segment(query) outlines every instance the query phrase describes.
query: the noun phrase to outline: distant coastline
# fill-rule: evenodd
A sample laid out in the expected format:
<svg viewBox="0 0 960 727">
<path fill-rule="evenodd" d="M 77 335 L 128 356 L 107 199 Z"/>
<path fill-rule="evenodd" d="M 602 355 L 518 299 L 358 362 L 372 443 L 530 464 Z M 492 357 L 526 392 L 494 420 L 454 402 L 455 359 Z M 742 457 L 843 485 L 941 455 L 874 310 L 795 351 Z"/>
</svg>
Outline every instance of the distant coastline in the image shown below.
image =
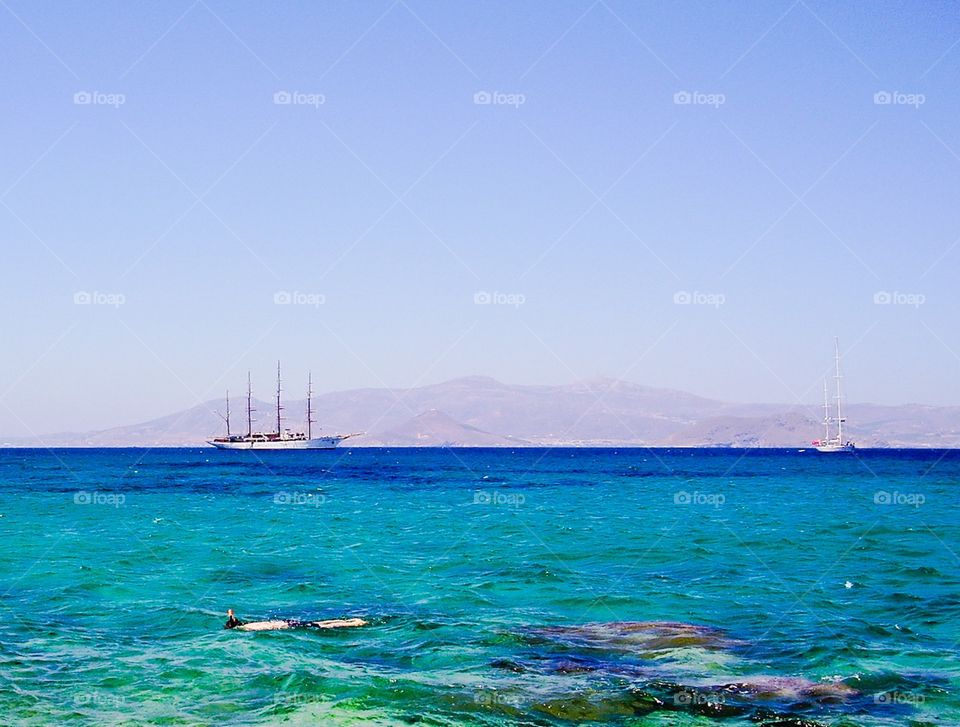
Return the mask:
<svg viewBox="0 0 960 727">
<path fill-rule="evenodd" d="M 795 453 L 816 452 L 812 446 L 751 446 L 693 445 L 641 445 L 637 444 L 599 445 L 560 444 L 554 445 L 528 444 L 512 447 L 505 445 L 477 445 L 461 444 L 439 445 L 369 445 L 345 446 L 332 450 L 293 450 L 302 453 L 325 452 L 319 456 L 330 457 L 351 449 L 401 451 L 454 450 L 467 450 L 480 451 L 489 450 L 506 451 L 513 449 L 550 451 L 555 450 L 609 451 L 626 450 L 646 450 L 654 452 L 675 452 L 679 450 L 728 452 L 732 451 L 745 452 Z M 178 445 L 165 444 L 159 445 L 16 445 L 8 443 L 0 443 L 0 451 L 77 451 L 120 450 L 139 451 L 162 450 L 201 450 L 215 452 L 214 448 L 205 443 Z M 857 453 L 904 452 L 929 453 L 960 451 L 960 447 L 920 446 L 883 446 L 879 447 L 857 447 Z M 260 457 L 265 455 L 281 457 L 285 455 L 262 450 L 251 452 L 234 452 L 241 456 Z"/>
<path fill-rule="evenodd" d="M 680 391 L 655 388 L 613 379 L 599 379 L 562 386 L 507 385 L 489 377 L 472 376 L 412 389 L 362 389 L 328 393 L 313 398 L 319 432 L 365 432 L 350 441 L 350 447 L 563 448 L 731 448 L 735 449 L 804 448 L 821 435 L 821 411 L 818 405 L 750 404 L 722 402 Z M 214 400 L 144 422 L 93 431 L 0 437 L 0 448 L 197 447 L 224 428 L 219 413 L 225 402 Z M 870 449 L 950 449 L 960 447 L 960 406 L 848 404 L 850 432 L 860 447 Z M 296 427 L 305 416 L 305 401 L 286 402 L 285 421 Z M 265 418 L 271 410 L 270 402 L 260 401 L 255 405 Z"/>
</svg>

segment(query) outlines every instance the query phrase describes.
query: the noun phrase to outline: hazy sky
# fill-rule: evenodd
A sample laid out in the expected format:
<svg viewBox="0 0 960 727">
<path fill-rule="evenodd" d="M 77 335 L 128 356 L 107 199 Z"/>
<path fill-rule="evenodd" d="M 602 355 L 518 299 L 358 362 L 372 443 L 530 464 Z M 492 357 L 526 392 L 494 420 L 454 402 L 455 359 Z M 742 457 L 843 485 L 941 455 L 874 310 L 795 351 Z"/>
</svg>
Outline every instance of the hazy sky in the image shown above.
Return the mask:
<svg viewBox="0 0 960 727">
<path fill-rule="evenodd" d="M 275 359 L 284 359 L 290 391 L 299 397 L 309 367 L 320 391 L 367 386 L 408 386 L 479 373 L 514 383 L 562 383 L 604 375 L 736 401 L 818 402 L 835 335 L 841 340 L 849 401 L 959 404 L 960 134 L 960 23 L 956 4 L 945 2 L 626 2 L 619 0 L 532 2 L 226 2 L 222 0 L 72 3 L 5 0 L 0 10 L 3 153 L 0 157 L 0 301 L 0 433 L 9 435 L 102 427 L 165 414 L 241 388 L 251 367 L 258 395 L 268 398 Z"/>
</svg>

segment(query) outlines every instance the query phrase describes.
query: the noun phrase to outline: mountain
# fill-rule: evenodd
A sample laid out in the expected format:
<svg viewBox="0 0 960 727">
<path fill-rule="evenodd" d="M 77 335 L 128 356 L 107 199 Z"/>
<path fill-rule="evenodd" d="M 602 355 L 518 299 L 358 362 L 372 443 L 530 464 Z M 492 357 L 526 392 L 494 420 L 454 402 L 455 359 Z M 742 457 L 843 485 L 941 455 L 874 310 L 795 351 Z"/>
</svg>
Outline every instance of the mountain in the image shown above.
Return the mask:
<svg viewBox="0 0 960 727">
<path fill-rule="evenodd" d="M 93 447 L 128 446 L 182 446 L 200 444 L 212 435 L 223 431 L 224 423 L 218 413 L 225 410 L 223 399 L 204 403 L 182 411 L 145 422 L 136 424 L 83 433 L 63 432 L 28 438 L 0 438 L 0 446 L 70 446 Z M 254 430 L 260 426 L 269 429 L 275 427 L 275 419 L 271 420 L 270 413 L 275 411 L 275 404 L 254 400 L 253 405 L 257 411 L 254 420 Z M 232 423 L 235 431 L 245 431 L 245 426 L 246 397 L 231 400 Z M 244 420 L 241 425 L 239 413 L 243 413 Z"/>
<path fill-rule="evenodd" d="M 707 418 L 673 435 L 668 439 L 668 443 L 684 446 L 770 447 L 787 447 L 807 444 L 812 440 L 811 432 L 818 432 L 822 424 L 802 412 L 792 411 L 776 415 L 752 417 L 738 416 L 724 416 Z"/>
<path fill-rule="evenodd" d="M 821 434 L 821 407 L 768 404 L 736 404 L 709 399 L 680 391 L 654 388 L 614 379 L 600 378 L 561 386 L 509 385 L 487 377 L 469 376 L 427 386 L 405 389 L 366 388 L 324 394 L 314 397 L 315 432 L 334 433 L 366 432 L 349 443 L 355 446 L 563 446 L 806 446 Z M 214 400 L 149 421 L 91 432 L 51 434 L 33 438 L 0 438 L 0 446 L 186 446 L 202 444 L 208 437 L 224 432 L 223 401 Z M 960 446 L 960 407 L 937 407 L 916 405 L 888 406 L 854 404 L 847 406 L 849 436 L 861 446 Z M 255 400 L 253 429 L 269 431 L 275 427 L 275 403 Z M 303 429 L 305 400 L 285 402 L 284 423 L 292 429 Z M 246 431 L 245 398 L 231 399 L 232 431 Z"/>
<path fill-rule="evenodd" d="M 387 430 L 358 438 L 358 443 L 368 446 L 402 446 L 451 447 L 474 446 L 486 447 L 501 446 L 522 446 L 529 443 L 512 437 L 493 434 L 457 421 L 445 413 L 437 410 L 429 410 Z"/>
</svg>

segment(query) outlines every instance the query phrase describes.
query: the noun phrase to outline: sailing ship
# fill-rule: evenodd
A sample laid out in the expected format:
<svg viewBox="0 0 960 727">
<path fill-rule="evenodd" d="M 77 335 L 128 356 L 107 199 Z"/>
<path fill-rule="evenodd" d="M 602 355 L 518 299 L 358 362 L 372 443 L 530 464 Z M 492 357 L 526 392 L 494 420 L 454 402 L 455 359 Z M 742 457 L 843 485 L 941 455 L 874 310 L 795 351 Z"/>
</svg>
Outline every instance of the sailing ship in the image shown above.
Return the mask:
<svg viewBox="0 0 960 727">
<path fill-rule="evenodd" d="M 343 441 L 357 434 L 313 436 L 313 424 L 317 421 L 313 418 L 312 395 L 312 375 L 308 373 L 308 381 L 306 405 L 306 432 L 294 431 L 283 427 L 282 407 L 281 366 L 278 360 L 277 369 L 276 412 L 276 430 L 269 432 L 253 432 L 252 421 L 252 385 L 249 371 L 246 401 L 246 417 L 247 429 L 246 434 L 233 434 L 231 430 L 229 391 L 227 391 L 226 408 L 225 414 L 221 415 L 226 425 L 226 436 L 211 438 L 207 443 L 219 449 L 232 450 L 292 450 L 315 449 L 334 449 Z"/>
<path fill-rule="evenodd" d="M 851 440 L 844 441 L 843 426 L 846 420 L 842 413 L 842 397 L 839 347 L 838 338 L 835 338 L 835 347 L 836 413 L 835 418 L 832 414 L 828 396 L 828 387 L 825 379 L 824 384 L 824 439 L 816 440 L 812 443 L 817 451 L 826 453 L 843 452 L 851 452 L 855 450 L 855 445 Z M 832 424 L 836 422 L 836 435 L 832 435 Z"/>
</svg>

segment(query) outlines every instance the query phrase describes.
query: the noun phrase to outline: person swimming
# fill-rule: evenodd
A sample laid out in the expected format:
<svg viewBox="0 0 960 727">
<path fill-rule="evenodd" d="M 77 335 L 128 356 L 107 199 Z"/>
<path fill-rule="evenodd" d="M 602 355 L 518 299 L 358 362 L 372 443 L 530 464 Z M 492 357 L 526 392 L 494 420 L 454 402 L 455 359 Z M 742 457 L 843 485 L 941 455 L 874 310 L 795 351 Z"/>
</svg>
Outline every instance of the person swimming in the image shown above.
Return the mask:
<svg viewBox="0 0 960 727">
<path fill-rule="evenodd" d="M 282 630 L 301 628 L 319 628 L 323 629 L 359 627 L 368 625 L 368 622 L 360 618 L 336 619 L 316 621 L 303 621 L 288 619 L 281 619 L 247 622 L 237 619 L 232 608 L 227 610 L 228 619 L 224 625 L 224 629 L 235 629 L 243 631 L 259 631 Z"/>
</svg>

